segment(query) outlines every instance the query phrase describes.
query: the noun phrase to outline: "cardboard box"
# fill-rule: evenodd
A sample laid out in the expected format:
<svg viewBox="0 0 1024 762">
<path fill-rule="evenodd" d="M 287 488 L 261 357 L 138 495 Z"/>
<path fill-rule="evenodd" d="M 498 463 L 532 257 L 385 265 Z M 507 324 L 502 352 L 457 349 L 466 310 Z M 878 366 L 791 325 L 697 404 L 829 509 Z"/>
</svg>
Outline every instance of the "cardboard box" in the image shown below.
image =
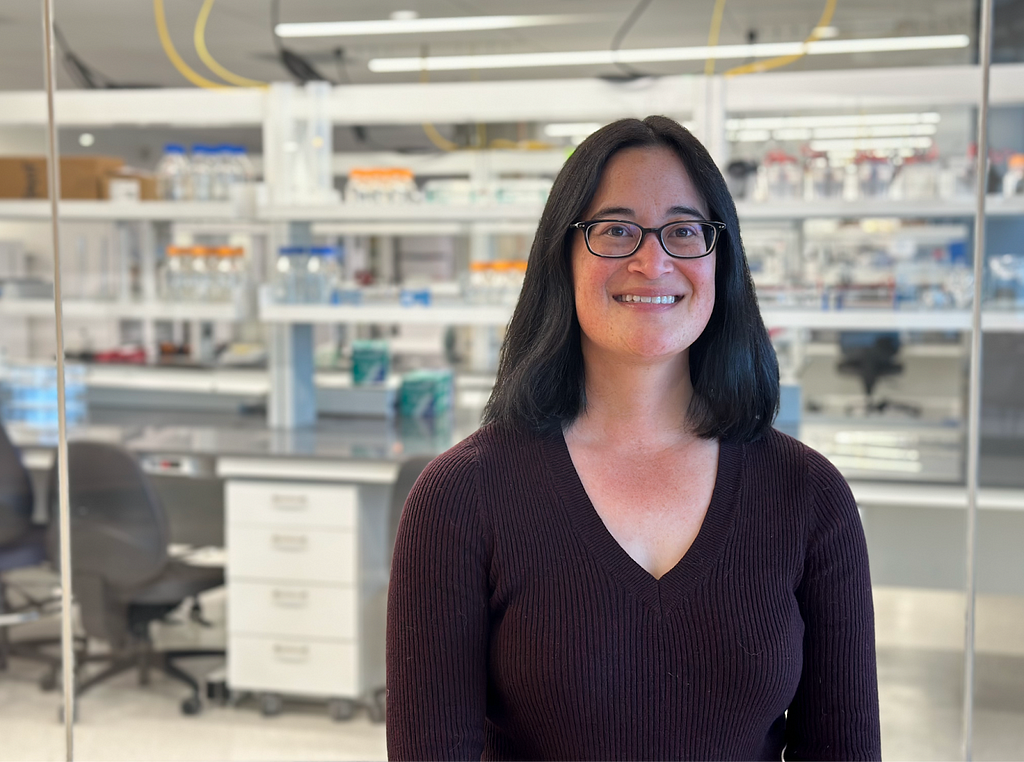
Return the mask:
<svg viewBox="0 0 1024 762">
<path fill-rule="evenodd" d="M 44 157 L 0 157 L 0 198 L 15 199 L 42 199 L 48 197 L 48 186 L 47 163 Z"/>
<path fill-rule="evenodd" d="M 69 156 L 60 158 L 61 174 L 61 199 L 103 199 L 103 185 L 105 177 L 116 173 L 124 164 L 123 160 L 114 157 L 94 156 Z"/>
<path fill-rule="evenodd" d="M 157 180 L 154 175 L 136 172 L 121 172 L 104 176 L 101 181 L 101 198 L 106 200 L 119 201 L 144 201 L 157 200 L 158 196 Z"/>
<path fill-rule="evenodd" d="M 118 171 L 125 163 L 119 158 L 99 156 L 67 156 L 60 159 L 61 177 L 61 198 L 66 199 L 103 199 L 103 178 Z M 48 171 L 45 157 L 0 157 L 0 198 L 39 199 L 48 198 Z"/>
</svg>

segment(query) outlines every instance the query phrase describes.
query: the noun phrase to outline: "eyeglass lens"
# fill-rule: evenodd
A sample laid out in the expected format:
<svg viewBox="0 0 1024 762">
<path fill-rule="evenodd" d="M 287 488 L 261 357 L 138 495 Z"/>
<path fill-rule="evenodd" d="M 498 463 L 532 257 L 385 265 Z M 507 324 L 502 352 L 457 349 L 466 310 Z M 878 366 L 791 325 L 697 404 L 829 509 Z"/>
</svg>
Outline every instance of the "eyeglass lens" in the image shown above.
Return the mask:
<svg viewBox="0 0 1024 762">
<path fill-rule="evenodd" d="M 643 232 L 639 226 L 630 223 L 610 221 L 593 223 L 587 230 L 587 240 L 592 251 L 600 256 L 617 257 L 629 256 L 637 249 Z M 714 242 L 715 228 L 711 225 L 694 221 L 671 224 L 662 230 L 661 239 L 669 254 L 680 257 L 700 257 L 707 254 Z"/>
</svg>

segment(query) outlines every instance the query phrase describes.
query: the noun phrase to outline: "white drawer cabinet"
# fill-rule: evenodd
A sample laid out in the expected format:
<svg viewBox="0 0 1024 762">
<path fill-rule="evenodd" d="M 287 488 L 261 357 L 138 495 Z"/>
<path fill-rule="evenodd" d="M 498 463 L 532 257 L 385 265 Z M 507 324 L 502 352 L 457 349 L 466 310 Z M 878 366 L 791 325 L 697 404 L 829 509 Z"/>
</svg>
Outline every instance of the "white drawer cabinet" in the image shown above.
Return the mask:
<svg viewBox="0 0 1024 762">
<path fill-rule="evenodd" d="M 348 485 L 327 485 L 279 482 L 254 482 L 232 481 L 227 484 L 226 504 L 228 513 L 227 520 L 229 524 L 233 523 L 331 527 L 352 530 L 356 524 L 358 488 Z"/>
<path fill-rule="evenodd" d="M 358 636 L 358 615 L 356 588 L 352 587 L 317 586 L 288 583 L 267 583 L 235 581 L 230 590 L 230 632 L 249 635 L 281 635 L 355 641 Z"/>
<path fill-rule="evenodd" d="M 230 635 L 229 642 L 228 682 L 232 687 L 244 684 L 249 690 L 297 694 L 348 697 L 357 696 L 360 692 L 360 667 L 356 643 L 321 641 L 308 639 Z"/>
<path fill-rule="evenodd" d="M 226 484 L 228 616 L 228 678 L 231 689 L 258 692 L 266 697 L 281 694 L 343 699 L 373 699 L 384 684 L 384 645 L 386 588 L 389 562 L 388 486 L 376 484 L 333 484 L 237 479 Z"/>
<path fill-rule="evenodd" d="M 304 527 L 239 525 L 229 523 L 227 527 L 227 543 L 229 558 L 229 576 L 243 578 L 325 582 L 341 584 L 354 584 L 356 580 L 357 559 L 356 536 L 354 532 Z"/>
</svg>

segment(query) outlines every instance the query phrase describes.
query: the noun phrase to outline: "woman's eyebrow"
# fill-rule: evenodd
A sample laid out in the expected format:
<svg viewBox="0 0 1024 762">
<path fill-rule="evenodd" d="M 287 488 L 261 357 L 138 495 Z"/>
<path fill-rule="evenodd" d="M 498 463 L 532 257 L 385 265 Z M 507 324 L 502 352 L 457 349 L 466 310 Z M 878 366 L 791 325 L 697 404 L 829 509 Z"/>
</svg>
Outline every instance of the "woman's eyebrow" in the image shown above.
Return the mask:
<svg viewBox="0 0 1024 762">
<path fill-rule="evenodd" d="M 624 217 L 630 219 L 635 218 L 636 214 L 635 210 L 628 207 L 610 206 L 601 208 L 594 213 L 592 219 L 599 219 L 613 217 Z M 688 206 L 672 206 L 667 209 L 666 214 L 671 217 L 682 216 L 690 216 L 702 220 L 706 219 L 706 215 L 699 210 Z"/>
<path fill-rule="evenodd" d="M 633 208 L 612 206 L 613 207 L 604 207 L 595 212 L 593 216 L 594 219 L 606 218 L 610 216 L 621 216 L 631 218 L 636 216 Z"/>
<path fill-rule="evenodd" d="M 702 220 L 706 219 L 706 215 L 702 212 L 694 208 L 686 206 L 672 206 L 668 211 L 669 216 L 684 215 L 689 215 Z"/>
</svg>

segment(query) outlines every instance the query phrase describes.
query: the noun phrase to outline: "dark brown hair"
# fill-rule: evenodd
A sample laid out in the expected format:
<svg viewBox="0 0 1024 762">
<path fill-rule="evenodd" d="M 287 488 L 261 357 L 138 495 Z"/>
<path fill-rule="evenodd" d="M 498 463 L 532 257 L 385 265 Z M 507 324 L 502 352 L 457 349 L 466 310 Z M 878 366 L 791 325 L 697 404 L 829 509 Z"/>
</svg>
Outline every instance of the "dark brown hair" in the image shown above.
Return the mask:
<svg viewBox="0 0 1024 762">
<path fill-rule="evenodd" d="M 571 259 L 572 223 L 578 221 L 592 202 L 608 160 L 617 152 L 629 147 L 667 147 L 678 155 L 707 206 L 711 218 L 727 224 L 716 245 L 715 303 L 707 327 L 689 349 L 689 366 L 694 393 L 688 411 L 689 422 L 700 437 L 749 442 L 762 436 L 771 425 L 779 406 L 779 379 L 777 358 L 760 315 L 754 288 L 742 246 L 735 206 L 719 169 L 701 143 L 676 121 L 663 116 L 650 116 L 643 120 L 625 119 L 608 124 L 587 138 L 568 159 L 554 182 L 533 242 L 523 288 L 501 350 L 496 382 L 484 414 L 484 421 L 549 433 L 569 425 L 586 408 L 584 368 L 575 302 Z"/>
</svg>

